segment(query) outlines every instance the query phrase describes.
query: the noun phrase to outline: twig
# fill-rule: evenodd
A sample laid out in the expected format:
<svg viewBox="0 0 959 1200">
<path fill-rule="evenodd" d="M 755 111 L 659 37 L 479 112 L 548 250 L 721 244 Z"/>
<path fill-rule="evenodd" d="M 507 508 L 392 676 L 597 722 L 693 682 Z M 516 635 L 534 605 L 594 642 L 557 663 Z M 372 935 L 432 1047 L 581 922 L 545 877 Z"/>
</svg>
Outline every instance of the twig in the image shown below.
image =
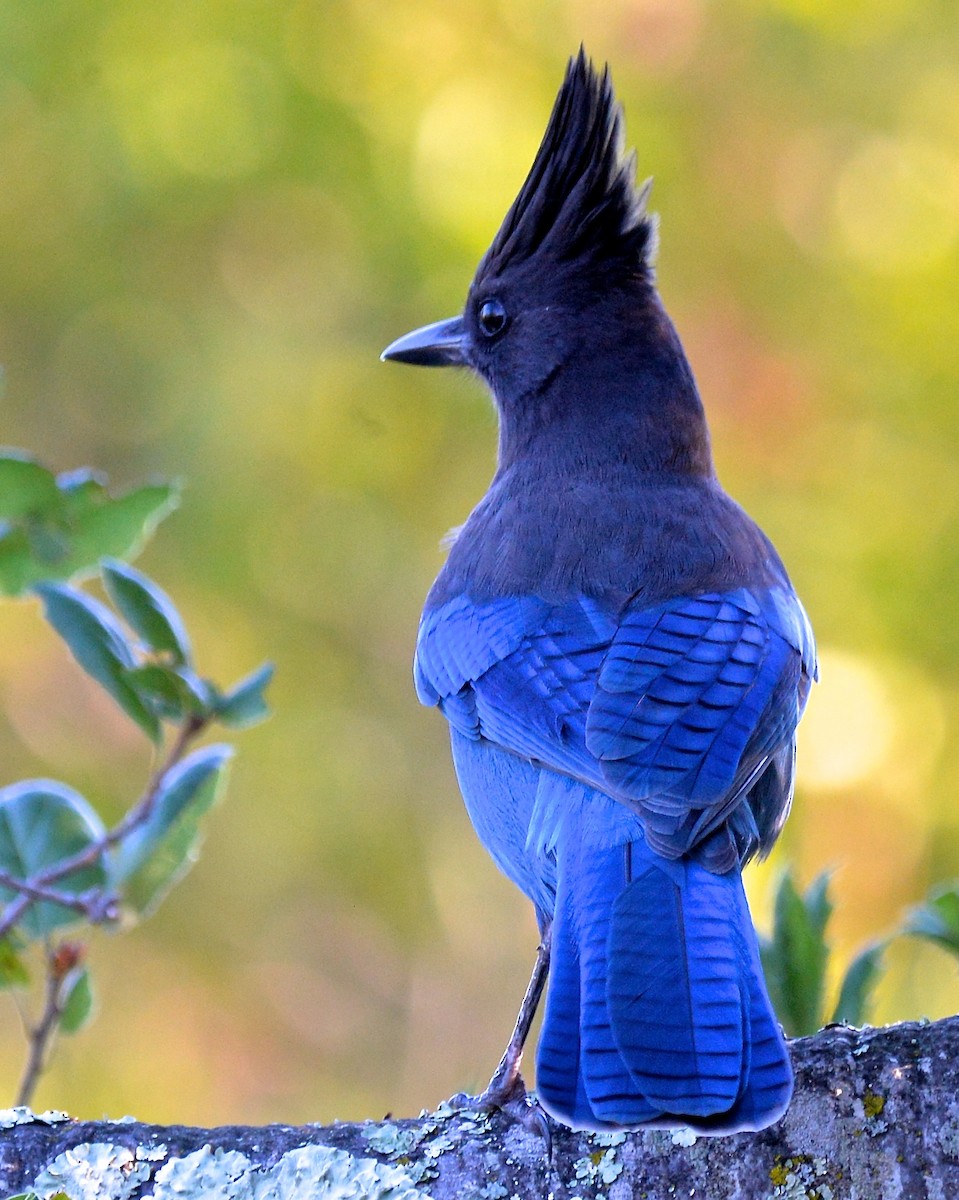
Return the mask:
<svg viewBox="0 0 959 1200">
<path fill-rule="evenodd" d="M 110 916 L 110 906 L 101 904 L 94 908 L 94 896 L 72 896 L 49 891 L 49 885 L 97 861 L 103 853 L 145 822 L 151 815 L 156 798 L 168 773 L 177 765 L 191 742 L 202 732 L 212 718 L 194 714 L 184 722 L 162 763 L 154 771 L 141 798 L 112 829 L 76 853 L 40 871 L 25 881 L 0 877 L 0 883 L 18 890 L 19 894 L 6 907 L 0 917 L 0 938 L 4 937 L 19 921 L 27 910 L 39 900 L 50 900 L 89 915 L 93 912 L 101 922 Z"/>
<path fill-rule="evenodd" d="M 0 886 L 25 896 L 31 901 L 46 901 L 89 915 L 93 906 L 90 897 L 75 893 L 62 892 L 39 884 L 35 881 L 20 879 L 0 868 Z"/>
<path fill-rule="evenodd" d="M 64 943 L 55 949 L 48 943 L 46 953 L 47 965 L 44 1009 L 36 1025 L 27 1027 L 29 1053 L 15 1103 L 19 1105 L 29 1106 L 47 1057 L 48 1045 L 56 1031 L 64 1009 L 63 985 L 66 975 L 81 961 L 82 949 L 71 943 Z"/>
<path fill-rule="evenodd" d="M 101 839 L 102 843 L 93 854 L 78 865 L 85 865 L 96 858 L 105 849 L 115 844 L 150 817 L 157 796 L 166 776 L 179 761 L 189 745 L 209 723 L 211 717 L 194 714 L 183 723 L 166 757 L 152 775 L 142 797 L 120 822 Z M 61 868 L 65 866 L 68 873 L 76 869 L 76 860 L 89 853 L 89 849 L 57 865 L 59 869 L 56 875 L 49 875 L 53 868 L 39 877 L 43 883 L 50 882 L 50 878 L 60 878 L 64 872 Z"/>
<path fill-rule="evenodd" d="M 0 921 L 0 938 L 4 937 L 19 921 L 26 911 L 34 902 L 33 898 L 22 891 L 6 908 Z"/>
</svg>

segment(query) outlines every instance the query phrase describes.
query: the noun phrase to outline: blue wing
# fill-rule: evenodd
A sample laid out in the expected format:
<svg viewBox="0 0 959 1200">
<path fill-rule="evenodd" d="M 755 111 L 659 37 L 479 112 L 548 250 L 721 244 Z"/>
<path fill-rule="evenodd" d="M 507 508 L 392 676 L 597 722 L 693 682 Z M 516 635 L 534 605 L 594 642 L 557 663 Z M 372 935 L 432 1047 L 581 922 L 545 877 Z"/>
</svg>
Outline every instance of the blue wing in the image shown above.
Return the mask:
<svg viewBox="0 0 959 1200">
<path fill-rule="evenodd" d="M 628 804 L 641 816 L 651 848 L 671 858 L 695 848 L 712 869 L 723 870 L 776 834 L 791 794 L 793 735 L 815 667 L 812 637 L 799 601 L 784 588 L 744 589 L 676 598 L 648 608 L 637 602 L 614 604 L 584 597 L 554 605 L 535 597 L 504 598 L 476 605 L 464 595 L 424 614 L 417 647 L 416 678 L 421 700 L 440 706 L 454 727 L 472 738 L 483 737 L 533 761 L 570 774 Z M 740 803 L 749 794 L 757 801 L 751 806 Z"/>
</svg>

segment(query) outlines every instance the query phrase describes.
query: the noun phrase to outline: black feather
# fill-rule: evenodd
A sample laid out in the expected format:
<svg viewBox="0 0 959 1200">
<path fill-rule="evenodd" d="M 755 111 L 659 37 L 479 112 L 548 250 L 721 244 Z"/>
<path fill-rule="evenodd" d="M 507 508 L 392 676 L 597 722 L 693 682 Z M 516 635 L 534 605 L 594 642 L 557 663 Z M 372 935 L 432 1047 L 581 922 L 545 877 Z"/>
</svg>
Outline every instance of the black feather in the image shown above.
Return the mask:
<svg viewBox="0 0 959 1200">
<path fill-rule="evenodd" d="M 637 190 L 635 183 L 635 153 L 623 156 L 623 113 L 614 96 L 608 66 L 599 74 L 581 47 L 579 54 L 570 60 L 543 139 L 529 174 L 476 274 L 500 274 L 509 265 L 535 256 L 623 271 L 629 275 L 650 275 L 656 243 L 656 222 L 645 210 L 651 180 Z"/>
</svg>

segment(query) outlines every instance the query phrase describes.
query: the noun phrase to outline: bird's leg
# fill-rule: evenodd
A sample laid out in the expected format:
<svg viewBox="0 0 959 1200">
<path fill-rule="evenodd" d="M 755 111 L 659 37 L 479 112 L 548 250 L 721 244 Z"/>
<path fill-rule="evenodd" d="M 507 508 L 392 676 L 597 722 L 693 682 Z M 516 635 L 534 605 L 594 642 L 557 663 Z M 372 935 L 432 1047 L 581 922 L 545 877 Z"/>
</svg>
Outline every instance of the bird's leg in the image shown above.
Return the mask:
<svg viewBox="0 0 959 1200">
<path fill-rule="evenodd" d="M 520 1065 L 525 1044 L 548 977 L 550 954 L 550 926 L 547 925 L 540 941 L 532 973 L 506 1050 L 484 1093 L 477 1100 L 487 1102 L 490 1107 L 501 1107 L 512 1098 L 525 1098 L 525 1089 L 520 1072 Z"/>
<path fill-rule="evenodd" d="M 503 1109 L 525 1122 L 530 1117 L 549 1141 L 549 1131 L 541 1110 L 529 1100 L 520 1072 L 520 1064 L 525 1043 L 547 980 L 550 957 L 550 924 L 544 926 L 532 973 L 506 1050 L 486 1089 L 477 1096 L 458 1095 L 450 1102 L 457 1106 L 480 1110 Z"/>
</svg>

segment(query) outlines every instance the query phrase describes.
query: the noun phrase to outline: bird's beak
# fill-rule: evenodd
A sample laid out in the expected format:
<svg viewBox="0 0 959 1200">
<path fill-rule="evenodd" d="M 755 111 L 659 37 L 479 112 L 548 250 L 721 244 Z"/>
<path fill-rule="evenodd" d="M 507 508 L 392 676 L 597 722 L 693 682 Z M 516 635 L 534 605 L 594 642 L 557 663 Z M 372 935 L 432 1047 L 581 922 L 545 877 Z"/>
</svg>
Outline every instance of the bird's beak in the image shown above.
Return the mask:
<svg viewBox="0 0 959 1200">
<path fill-rule="evenodd" d="M 466 329 L 462 317 L 455 317 L 420 328 L 396 340 L 387 347 L 380 356 L 383 361 L 391 360 L 425 366 L 466 365 L 465 347 L 467 338 Z"/>
</svg>

